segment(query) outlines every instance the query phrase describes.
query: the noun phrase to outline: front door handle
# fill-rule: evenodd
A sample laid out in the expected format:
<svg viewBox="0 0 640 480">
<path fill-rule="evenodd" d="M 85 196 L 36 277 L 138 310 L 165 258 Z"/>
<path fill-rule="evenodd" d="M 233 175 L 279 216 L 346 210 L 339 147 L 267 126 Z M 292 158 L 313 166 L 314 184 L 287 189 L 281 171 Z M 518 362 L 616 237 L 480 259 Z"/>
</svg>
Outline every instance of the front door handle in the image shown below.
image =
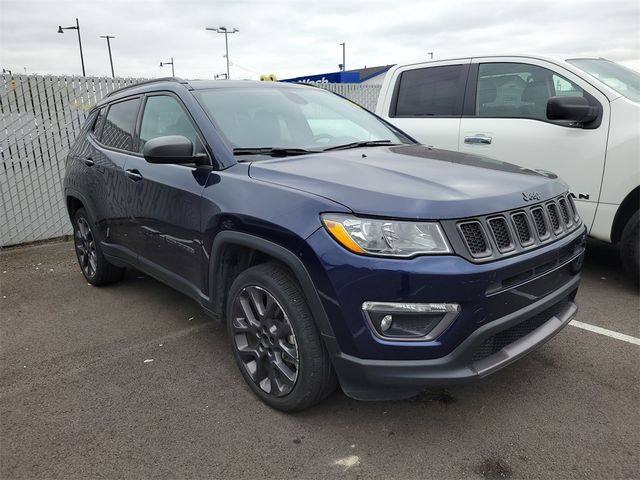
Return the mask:
<svg viewBox="0 0 640 480">
<path fill-rule="evenodd" d="M 127 170 L 125 171 L 125 175 L 132 180 L 137 182 L 143 179 L 143 176 L 137 170 L 133 169 L 134 170 Z"/>
<path fill-rule="evenodd" d="M 89 167 L 91 167 L 95 164 L 94 160 L 90 157 L 85 157 L 81 159 L 85 165 Z"/>
<path fill-rule="evenodd" d="M 492 137 L 486 136 L 487 135 L 477 134 L 479 135 L 469 136 L 465 136 L 464 141 L 465 144 L 478 145 L 488 145 L 492 143 Z"/>
</svg>

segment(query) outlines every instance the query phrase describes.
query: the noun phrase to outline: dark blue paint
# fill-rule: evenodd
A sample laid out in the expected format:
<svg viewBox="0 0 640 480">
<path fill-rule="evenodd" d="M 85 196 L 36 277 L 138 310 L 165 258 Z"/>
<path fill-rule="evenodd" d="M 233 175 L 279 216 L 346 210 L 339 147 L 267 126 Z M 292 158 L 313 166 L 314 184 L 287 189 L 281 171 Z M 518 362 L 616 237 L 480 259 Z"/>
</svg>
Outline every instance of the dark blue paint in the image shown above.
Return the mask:
<svg viewBox="0 0 640 480">
<path fill-rule="evenodd" d="M 214 310 L 211 257 L 217 235 L 224 231 L 241 232 L 280 246 L 302 263 L 321 301 L 323 312 L 330 325 L 330 333 L 323 332 L 332 355 L 344 354 L 363 359 L 394 360 L 435 359 L 448 354 L 480 327 L 530 305 L 575 280 L 577 273 L 569 264 L 509 289 L 495 290 L 494 285 L 564 255 L 581 256 L 583 231 L 576 232 L 554 243 L 529 252 L 498 261 L 476 265 L 457 255 L 421 256 L 411 259 L 376 258 L 352 254 L 336 243 L 320 224 L 321 212 L 352 212 L 359 215 L 437 220 L 480 215 L 524 206 L 523 192 L 537 192 L 541 199 L 554 197 L 567 189 L 559 180 L 501 162 L 413 145 L 356 149 L 238 164 L 232 153 L 192 94 L 190 89 L 256 86 L 254 82 L 164 82 L 126 89 L 99 104 L 133 95 L 165 91 L 178 95 L 202 133 L 211 158 L 211 165 L 199 166 L 149 164 L 141 155 L 105 149 L 84 130 L 70 153 L 64 182 L 65 196 L 79 198 L 95 221 L 105 250 L 113 258 L 142 269 L 197 299 L 208 310 Z M 445 333 L 432 342 L 400 342 L 382 341 L 371 333 L 360 308 L 365 300 L 416 302 L 452 302 L 462 304 L 462 312 Z M 265 88 L 311 88 L 298 85 L 260 83 Z M 135 182 L 125 176 L 125 169 L 140 172 L 142 180 Z M 87 166 L 81 159 L 91 157 L 95 165 Z"/>
</svg>

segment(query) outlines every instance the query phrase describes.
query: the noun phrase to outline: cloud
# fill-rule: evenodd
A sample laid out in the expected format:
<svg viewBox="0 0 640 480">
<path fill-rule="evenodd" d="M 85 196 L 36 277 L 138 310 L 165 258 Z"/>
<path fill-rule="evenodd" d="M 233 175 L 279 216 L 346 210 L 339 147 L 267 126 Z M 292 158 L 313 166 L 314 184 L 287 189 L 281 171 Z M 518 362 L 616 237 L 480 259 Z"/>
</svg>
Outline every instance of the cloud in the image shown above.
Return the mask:
<svg viewBox="0 0 640 480">
<path fill-rule="evenodd" d="M 526 1 L 502 0 L 482 3 L 474 0 L 422 1 L 287 1 L 152 1 L 96 0 L 90 1 L 0 0 L 0 67 L 21 71 L 25 66 L 31 73 L 80 74 L 77 38 L 74 30 L 56 35 L 57 25 L 73 25 L 77 16 L 80 20 L 87 75 L 105 76 L 110 73 L 106 43 L 99 35 L 115 35 L 112 46 L 116 75 L 135 77 L 152 77 L 170 75 L 168 67 L 160 68 L 158 63 L 174 58 L 176 75 L 188 78 L 210 78 L 226 70 L 223 35 L 203 30 L 205 26 L 238 26 L 241 32 L 228 36 L 232 78 L 258 78 L 258 73 L 275 73 L 279 78 L 334 71 L 342 60 L 341 42 L 347 42 L 347 68 L 425 60 L 429 51 L 438 59 L 486 54 L 531 53 L 603 56 L 640 70 L 640 5 L 637 1 L 547 0 Z"/>
</svg>

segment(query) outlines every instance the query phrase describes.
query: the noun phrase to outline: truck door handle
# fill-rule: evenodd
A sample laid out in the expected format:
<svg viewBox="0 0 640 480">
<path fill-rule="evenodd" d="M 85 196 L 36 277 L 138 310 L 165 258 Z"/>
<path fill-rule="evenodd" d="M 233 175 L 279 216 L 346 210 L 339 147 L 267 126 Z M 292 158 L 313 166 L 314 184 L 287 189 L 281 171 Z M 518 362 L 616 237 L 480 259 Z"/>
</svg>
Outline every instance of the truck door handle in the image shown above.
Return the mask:
<svg viewBox="0 0 640 480">
<path fill-rule="evenodd" d="M 94 160 L 90 157 L 85 157 L 81 159 L 85 165 L 89 167 L 91 167 L 95 164 Z"/>
<path fill-rule="evenodd" d="M 464 141 L 465 144 L 480 145 L 487 145 L 492 143 L 492 137 L 487 136 L 479 134 L 480 135 L 469 136 L 465 136 Z"/>
<path fill-rule="evenodd" d="M 137 182 L 143 179 L 143 176 L 137 170 L 133 169 L 134 170 L 127 170 L 125 171 L 125 175 L 132 180 Z"/>
</svg>

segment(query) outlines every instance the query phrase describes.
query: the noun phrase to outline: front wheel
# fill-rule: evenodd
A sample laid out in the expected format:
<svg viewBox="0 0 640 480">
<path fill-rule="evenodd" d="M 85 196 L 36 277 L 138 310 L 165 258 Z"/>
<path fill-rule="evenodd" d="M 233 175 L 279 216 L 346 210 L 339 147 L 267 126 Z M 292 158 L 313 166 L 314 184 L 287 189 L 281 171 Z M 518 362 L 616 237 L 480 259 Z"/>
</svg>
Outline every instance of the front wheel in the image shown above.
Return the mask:
<svg viewBox="0 0 640 480">
<path fill-rule="evenodd" d="M 623 266 L 630 277 L 637 282 L 640 280 L 640 212 L 635 212 L 628 221 L 623 231 L 619 247 L 620 249 L 620 254 Z"/>
<path fill-rule="evenodd" d="M 336 382 L 328 354 L 323 344 L 305 299 L 292 275 L 283 267 L 275 263 L 267 263 L 250 268 L 241 273 L 232 284 L 228 298 L 226 316 L 227 327 L 235 360 L 245 380 L 254 393 L 269 406 L 282 411 L 296 411 L 309 407 L 321 401 L 335 389 Z"/>
</svg>

